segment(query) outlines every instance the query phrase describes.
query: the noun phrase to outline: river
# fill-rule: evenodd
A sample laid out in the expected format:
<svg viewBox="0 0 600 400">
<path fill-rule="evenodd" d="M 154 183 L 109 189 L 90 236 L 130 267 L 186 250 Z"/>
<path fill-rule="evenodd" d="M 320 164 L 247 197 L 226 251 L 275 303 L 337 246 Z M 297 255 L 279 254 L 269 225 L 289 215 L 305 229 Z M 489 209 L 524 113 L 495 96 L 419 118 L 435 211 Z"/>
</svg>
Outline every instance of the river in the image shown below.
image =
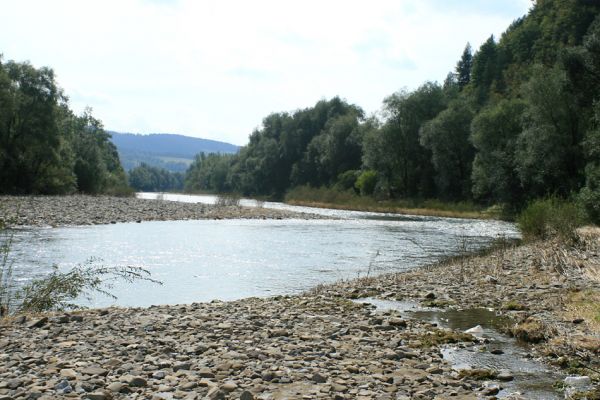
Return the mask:
<svg viewBox="0 0 600 400">
<path fill-rule="evenodd" d="M 258 203 L 252 200 L 242 200 L 242 205 L 310 212 L 338 219 L 308 220 L 212 220 L 151 222 L 53 228 L 25 228 L 15 230 L 11 252 L 15 278 L 21 282 L 48 274 L 54 264 L 64 271 L 93 257 L 96 265 L 119 266 L 140 266 L 150 271 L 153 278 L 164 282 L 161 286 L 147 282 L 126 283 L 116 282 L 111 291 L 118 297 L 117 301 L 100 295 L 85 305 L 97 307 L 113 305 L 126 306 L 147 306 L 155 304 L 174 304 L 298 293 L 319 284 L 417 267 L 466 250 L 474 250 L 501 236 L 514 237 L 518 235 L 514 225 L 505 222 L 384 214 L 299 207 L 270 202 Z M 154 198 L 159 196 L 165 200 L 210 203 L 215 201 L 215 196 L 163 195 L 140 193 L 140 198 Z"/>
</svg>

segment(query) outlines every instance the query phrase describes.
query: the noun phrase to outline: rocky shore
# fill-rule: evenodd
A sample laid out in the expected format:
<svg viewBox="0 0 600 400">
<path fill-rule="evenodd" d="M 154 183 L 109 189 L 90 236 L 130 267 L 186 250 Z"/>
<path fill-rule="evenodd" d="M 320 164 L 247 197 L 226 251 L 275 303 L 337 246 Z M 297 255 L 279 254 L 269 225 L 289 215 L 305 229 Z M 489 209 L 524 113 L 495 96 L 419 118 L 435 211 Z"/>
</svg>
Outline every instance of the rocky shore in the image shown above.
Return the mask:
<svg viewBox="0 0 600 400">
<path fill-rule="evenodd" d="M 597 385 L 600 379 L 600 237 L 598 229 L 582 230 L 576 243 L 549 241 L 517 246 L 505 242 L 482 254 L 459 257 L 420 269 L 320 286 L 302 295 L 144 308 L 110 308 L 77 312 L 19 316 L 0 319 L 0 400 L 35 399 L 245 399 L 464 399 L 495 398 L 506 381 L 513 379 L 510 371 L 458 370 L 442 355 L 448 345 L 489 352 L 486 342 L 474 334 L 424 321 L 397 310 L 383 311 L 355 300 L 367 298 L 414 302 L 433 310 L 487 308 L 509 317 L 505 331 L 532 344 L 535 356 Z M 3 215 L 19 215 L 19 225 L 60 225 L 158 219 L 189 218 L 223 218 L 227 215 L 262 218 L 298 217 L 289 213 L 259 209 L 224 208 L 146 200 L 77 196 L 62 198 L 0 198 Z M 527 399 L 527 394 L 513 393 L 509 399 Z M 110 211 L 109 218 L 99 216 Z M 62 211 L 69 204 L 69 212 Z"/>
<path fill-rule="evenodd" d="M 131 222 L 206 219 L 232 219 L 236 218 L 253 219 L 285 219 L 290 218 L 313 219 L 320 219 L 324 217 L 311 214 L 279 210 L 233 206 L 222 206 L 186 203 L 158 200 L 152 200 L 122 197 L 74 195 L 70 196 L 0 196 L 0 219 L 12 226 L 56 226 L 105 224 L 123 222 Z"/>
<path fill-rule="evenodd" d="M 568 247 L 551 242 L 517 247 L 506 245 L 484 255 L 459 258 L 414 271 L 357 280 L 319 287 L 303 295 L 186 305 L 128 309 L 115 308 L 11 318 L 0 321 L 0 400 L 74 398 L 105 399 L 395 399 L 494 398 L 504 381 L 512 379 L 511 374 L 487 375 L 486 371 L 466 374 L 456 370 L 443 358 L 441 351 L 449 342 L 471 347 L 481 341 L 474 336 L 409 317 L 398 311 L 377 311 L 371 305 L 352 302 L 357 298 L 371 297 L 399 300 L 414 299 L 427 307 L 447 308 L 489 307 L 513 317 L 506 330 L 535 344 L 537 354 L 562 367 L 580 366 L 571 372 L 594 377 L 600 358 L 599 321 L 594 319 L 594 303 L 600 294 L 600 245 L 598 232 L 591 232 L 576 246 Z M 515 394 L 510 398 L 529 398 Z"/>
</svg>

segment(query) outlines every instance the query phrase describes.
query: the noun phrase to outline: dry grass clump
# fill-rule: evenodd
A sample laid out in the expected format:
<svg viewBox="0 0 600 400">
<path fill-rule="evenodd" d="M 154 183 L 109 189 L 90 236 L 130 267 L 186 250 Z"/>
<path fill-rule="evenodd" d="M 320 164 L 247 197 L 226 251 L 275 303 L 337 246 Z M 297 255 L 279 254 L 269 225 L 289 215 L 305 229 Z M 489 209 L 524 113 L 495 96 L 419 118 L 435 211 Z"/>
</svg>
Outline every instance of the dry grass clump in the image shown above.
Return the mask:
<svg viewBox="0 0 600 400">
<path fill-rule="evenodd" d="M 477 380 L 491 380 L 495 379 L 498 375 L 497 371 L 493 370 L 485 369 L 463 369 L 459 371 L 459 376 L 462 378 L 467 378 Z"/>
<path fill-rule="evenodd" d="M 556 334 L 555 328 L 549 326 L 537 318 L 529 317 L 525 320 L 517 323 L 513 326 L 509 328 L 509 332 L 517 339 L 530 343 L 539 343 L 545 341 Z"/>
<path fill-rule="evenodd" d="M 581 323 L 586 325 L 587 328 L 593 333 L 600 336 L 600 291 L 598 290 L 589 289 L 584 291 L 574 292 L 569 294 L 565 302 L 565 310 L 564 315 L 566 319 L 574 321 L 582 319 Z"/>
</svg>

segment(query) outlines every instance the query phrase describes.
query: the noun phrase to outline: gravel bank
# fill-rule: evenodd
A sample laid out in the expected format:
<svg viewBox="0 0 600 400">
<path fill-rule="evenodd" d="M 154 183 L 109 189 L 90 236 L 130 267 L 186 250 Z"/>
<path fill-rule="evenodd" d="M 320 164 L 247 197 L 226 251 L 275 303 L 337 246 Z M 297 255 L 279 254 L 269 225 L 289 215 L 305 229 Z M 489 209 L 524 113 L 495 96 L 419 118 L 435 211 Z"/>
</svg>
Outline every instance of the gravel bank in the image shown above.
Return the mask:
<svg viewBox="0 0 600 400">
<path fill-rule="evenodd" d="M 600 228 L 587 228 L 581 230 L 578 244 L 570 245 L 555 240 L 518 246 L 504 246 L 485 255 L 459 258 L 412 271 L 347 282 L 319 288 L 318 292 L 324 295 L 341 295 L 347 298 L 372 297 L 391 300 L 416 300 L 429 307 L 466 309 L 473 308 L 489 308 L 509 317 L 512 322 L 506 328 L 507 332 L 533 344 L 537 355 L 545 357 L 546 361 L 557 366 L 570 368 L 570 372 L 593 376 L 600 382 Z"/>
<path fill-rule="evenodd" d="M 428 399 L 443 395 L 455 398 L 475 398 L 472 392 L 480 387 L 479 383 L 462 380 L 442 358 L 438 347 L 424 345 L 424 340 L 436 330 L 432 325 L 404 319 L 392 312 L 381 315 L 364 305 L 358 305 L 342 299 L 310 295 L 264 299 L 249 299 L 226 303 L 218 302 L 180 306 L 163 306 L 144 309 L 108 309 L 17 320 L 0 325 L 0 399 L 32 398 L 41 399 L 69 398 L 210 399 L 402 399 L 417 398 Z"/>
<path fill-rule="evenodd" d="M 322 219 L 323 217 L 312 214 L 296 213 L 288 211 L 232 206 L 219 206 L 200 204 L 195 204 L 156 200 L 102 196 L 72 195 L 74 196 L 0 196 L 0 219 L 7 221 L 9 225 L 46 226 L 87 225 L 127 222 L 204 219 L 233 219 L 237 218 L 252 219 L 285 219 L 290 218 L 313 219 Z"/>
<path fill-rule="evenodd" d="M 429 307 L 492 308 L 513 318 L 508 328 L 516 335 L 535 343 L 536 354 L 561 367 L 579 365 L 576 373 L 598 379 L 594 372 L 600 370 L 600 323 L 594 319 L 594 300 L 600 298 L 600 235 L 597 230 L 584 231 L 576 247 L 549 241 L 518 247 L 506 246 L 485 255 L 456 259 L 416 270 L 318 287 L 304 295 L 146 308 L 115 308 L 0 319 L 0 400 L 35 399 L 237 399 L 462 399 L 495 398 L 499 385 L 461 374 L 443 359 L 441 351 L 446 343 L 457 343 L 468 348 L 480 343 L 474 336 L 411 318 L 397 311 L 378 312 L 370 305 L 353 303 L 353 299 L 368 297 L 397 300 L 413 299 Z M 106 200 L 106 207 L 115 209 L 118 199 L 75 197 L 57 199 L 56 214 L 66 200 L 79 207 L 87 200 L 90 204 L 87 213 L 92 213 L 99 199 Z M 148 205 L 155 201 L 124 199 L 125 204 Z M 50 220 L 57 224 L 77 223 L 76 217 Z M 51 207 L 35 213 L 30 217 L 52 214 Z M 205 210 L 200 215 L 206 218 L 211 207 L 190 205 Z M 166 207 L 189 205 L 157 201 Z M 39 224 L 50 224 L 48 215 Z M 151 208 L 150 215 L 163 215 Z M 41 197 L 40 204 L 52 203 Z M 511 399 L 528 398 L 514 394 Z"/>
</svg>

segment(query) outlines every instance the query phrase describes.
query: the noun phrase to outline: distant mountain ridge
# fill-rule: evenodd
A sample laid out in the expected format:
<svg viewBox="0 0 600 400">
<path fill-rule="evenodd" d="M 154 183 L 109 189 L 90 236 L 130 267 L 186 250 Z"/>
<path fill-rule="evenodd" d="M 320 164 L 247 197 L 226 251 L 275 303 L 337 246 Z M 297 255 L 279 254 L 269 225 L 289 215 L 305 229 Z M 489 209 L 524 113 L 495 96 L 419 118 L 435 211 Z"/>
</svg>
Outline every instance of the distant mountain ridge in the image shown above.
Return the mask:
<svg viewBox="0 0 600 400">
<path fill-rule="evenodd" d="M 108 131 L 112 136 L 112 142 L 116 145 L 123 167 L 128 171 L 143 163 L 175 172 L 182 172 L 186 170 L 196 155 L 202 152 L 207 153 L 235 153 L 239 151 L 239 146 L 224 142 L 175 134 L 150 134 L 146 135 Z"/>
</svg>

